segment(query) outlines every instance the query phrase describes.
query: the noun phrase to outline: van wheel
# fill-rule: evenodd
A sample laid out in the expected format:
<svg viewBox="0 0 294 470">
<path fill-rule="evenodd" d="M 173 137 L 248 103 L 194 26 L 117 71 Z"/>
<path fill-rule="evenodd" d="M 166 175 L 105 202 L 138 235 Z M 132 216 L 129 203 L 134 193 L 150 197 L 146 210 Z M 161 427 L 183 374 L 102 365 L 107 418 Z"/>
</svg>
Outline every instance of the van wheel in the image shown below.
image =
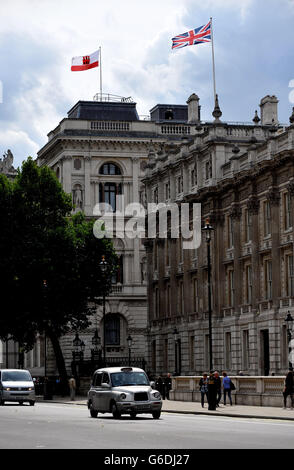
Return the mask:
<svg viewBox="0 0 294 470">
<path fill-rule="evenodd" d="M 30 406 L 34 406 L 35 405 L 35 401 L 31 401 L 29 402 Z"/>
<path fill-rule="evenodd" d="M 132 411 L 131 413 L 130 411 L 130 417 L 133 419 L 135 419 L 137 415 L 136 412 Z"/>
<path fill-rule="evenodd" d="M 4 400 L 0 400 L 0 406 L 4 406 L 5 402 Z"/>
<path fill-rule="evenodd" d="M 90 402 L 89 408 L 91 417 L 93 418 L 97 418 L 98 414 L 98 411 L 93 408 L 93 404 L 91 403 Z"/>
<path fill-rule="evenodd" d="M 152 414 L 152 415 L 154 419 L 159 419 L 161 414 L 161 411 L 154 411 Z"/>
<path fill-rule="evenodd" d="M 23 401 L 20 401 L 19 404 L 21 407 L 23 405 Z"/>
<path fill-rule="evenodd" d="M 114 402 L 112 405 L 111 412 L 112 410 L 112 414 L 114 419 L 119 419 L 121 418 L 121 414 L 118 410 L 117 406 Z"/>
</svg>

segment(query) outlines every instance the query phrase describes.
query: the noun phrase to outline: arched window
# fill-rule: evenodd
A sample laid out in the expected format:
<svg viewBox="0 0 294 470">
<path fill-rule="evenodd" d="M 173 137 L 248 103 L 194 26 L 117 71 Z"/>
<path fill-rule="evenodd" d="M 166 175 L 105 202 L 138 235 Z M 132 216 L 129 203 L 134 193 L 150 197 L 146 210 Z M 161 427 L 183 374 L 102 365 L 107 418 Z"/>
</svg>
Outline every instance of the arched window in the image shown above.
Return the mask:
<svg viewBox="0 0 294 470">
<path fill-rule="evenodd" d="M 121 171 L 119 167 L 116 165 L 112 163 L 106 163 L 102 165 L 102 166 L 99 173 L 102 175 L 121 175 Z"/>
<path fill-rule="evenodd" d="M 112 284 L 116 284 L 118 283 L 123 284 L 123 255 L 119 255 L 118 258 L 117 264 L 117 268 L 113 274 L 112 279 Z"/>
</svg>

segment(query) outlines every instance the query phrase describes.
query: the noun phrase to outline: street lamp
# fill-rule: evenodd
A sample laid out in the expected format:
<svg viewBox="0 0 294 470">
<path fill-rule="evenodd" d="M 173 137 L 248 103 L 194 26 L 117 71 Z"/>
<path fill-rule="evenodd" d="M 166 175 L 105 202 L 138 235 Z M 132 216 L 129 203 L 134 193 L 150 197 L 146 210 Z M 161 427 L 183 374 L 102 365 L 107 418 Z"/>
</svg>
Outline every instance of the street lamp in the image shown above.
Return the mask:
<svg viewBox="0 0 294 470">
<path fill-rule="evenodd" d="M 47 360 L 47 344 L 46 329 L 44 332 L 44 377 L 48 376 L 47 375 L 47 370 L 46 366 Z M 47 280 L 43 280 L 43 283 L 44 299 L 46 303 L 47 291 L 48 287 Z M 44 308 L 46 308 L 45 305 Z"/>
<path fill-rule="evenodd" d="M 127 340 L 128 345 L 129 357 L 129 366 L 131 366 L 131 351 L 132 341 L 133 341 L 131 336 L 129 334 Z"/>
<path fill-rule="evenodd" d="M 178 337 L 179 333 L 176 327 L 175 327 L 173 331 L 175 346 L 175 375 L 178 375 Z"/>
<path fill-rule="evenodd" d="M 105 314 L 105 288 L 103 291 L 103 362 L 104 368 L 106 365 L 106 333 Z M 100 263 L 100 268 L 104 278 L 108 268 L 108 264 L 105 259 L 105 258 L 104 254 L 102 257 L 102 261 Z"/>
<path fill-rule="evenodd" d="M 96 328 L 94 335 L 92 338 L 92 345 L 95 347 L 91 350 L 92 360 L 95 361 L 100 361 L 100 349 L 99 347 L 101 343 L 101 339 L 98 333 L 98 329 Z"/>
<path fill-rule="evenodd" d="M 206 236 L 207 250 L 208 282 L 208 307 L 209 329 L 209 358 L 210 370 L 214 369 L 213 368 L 213 364 L 212 341 L 212 317 L 211 294 L 211 258 L 210 253 L 211 233 L 213 229 L 213 228 L 210 224 L 209 218 L 208 217 L 205 221 L 205 226 L 201 229 L 205 232 Z"/>
<path fill-rule="evenodd" d="M 85 347 L 85 343 L 80 339 L 78 334 L 77 332 L 75 338 L 73 341 L 73 345 L 74 349 L 73 352 L 73 356 L 74 360 L 83 360 L 83 355 Z"/>
<path fill-rule="evenodd" d="M 291 371 L 293 367 L 292 360 L 292 356 L 291 354 L 292 350 L 291 345 L 292 337 L 293 321 L 294 321 L 289 311 L 288 312 L 287 316 L 285 320 L 287 327 L 288 342 L 289 352 L 289 368 Z"/>
</svg>

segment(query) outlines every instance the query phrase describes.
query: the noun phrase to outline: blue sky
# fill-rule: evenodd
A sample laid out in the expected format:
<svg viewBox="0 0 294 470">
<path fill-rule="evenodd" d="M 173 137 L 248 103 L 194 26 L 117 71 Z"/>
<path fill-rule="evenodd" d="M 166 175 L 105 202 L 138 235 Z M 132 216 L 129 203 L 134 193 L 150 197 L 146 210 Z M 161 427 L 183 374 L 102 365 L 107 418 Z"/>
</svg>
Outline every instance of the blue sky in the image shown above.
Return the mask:
<svg viewBox="0 0 294 470">
<path fill-rule="evenodd" d="M 131 96 L 136 101 L 138 113 L 145 116 L 156 103 L 184 104 L 193 91 L 200 97 L 202 120 L 211 120 L 213 107 L 211 44 L 187 47 L 176 51 L 171 51 L 171 37 L 204 24 L 213 16 L 217 91 L 224 121 L 251 121 L 262 97 L 269 94 L 279 98 L 279 121 L 287 124 L 294 103 L 290 93 L 294 88 L 289 87 L 290 81 L 294 79 L 293 25 L 294 15 L 294 0 L 154 0 L 143 2 L 139 0 L 14 0 L 1 2 L 0 53 L 1 61 L 0 76 L 3 92 L 2 102 L 0 106 L 0 148 L 1 156 L 9 147 L 14 155 L 14 164 L 17 168 L 29 154 L 36 158 L 36 153 L 47 141 L 47 133 L 53 129 L 79 99 L 91 100 L 100 87 L 98 69 L 82 72 L 70 72 L 70 65 L 72 56 L 89 54 L 102 46 L 102 64 L 103 92 L 124 96 Z"/>
</svg>

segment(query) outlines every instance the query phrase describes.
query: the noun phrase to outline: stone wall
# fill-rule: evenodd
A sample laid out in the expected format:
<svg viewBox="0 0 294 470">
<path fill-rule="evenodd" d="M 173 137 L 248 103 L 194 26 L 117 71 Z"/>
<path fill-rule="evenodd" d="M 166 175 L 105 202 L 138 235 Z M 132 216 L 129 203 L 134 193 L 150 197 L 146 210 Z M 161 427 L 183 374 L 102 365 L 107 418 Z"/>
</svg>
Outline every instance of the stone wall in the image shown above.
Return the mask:
<svg viewBox="0 0 294 470">
<path fill-rule="evenodd" d="M 230 376 L 237 390 L 232 391 L 232 400 L 234 405 L 263 406 L 281 407 L 283 404 L 283 392 L 285 377 L 283 376 Z M 199 389 L 199 381 L 202 376 L 180 376 L 172 378 L 172 390 L 170 394 L 170 399 L 173 400 L 185 401 L 200 402 L 201 395 Z"/>
</svg>

